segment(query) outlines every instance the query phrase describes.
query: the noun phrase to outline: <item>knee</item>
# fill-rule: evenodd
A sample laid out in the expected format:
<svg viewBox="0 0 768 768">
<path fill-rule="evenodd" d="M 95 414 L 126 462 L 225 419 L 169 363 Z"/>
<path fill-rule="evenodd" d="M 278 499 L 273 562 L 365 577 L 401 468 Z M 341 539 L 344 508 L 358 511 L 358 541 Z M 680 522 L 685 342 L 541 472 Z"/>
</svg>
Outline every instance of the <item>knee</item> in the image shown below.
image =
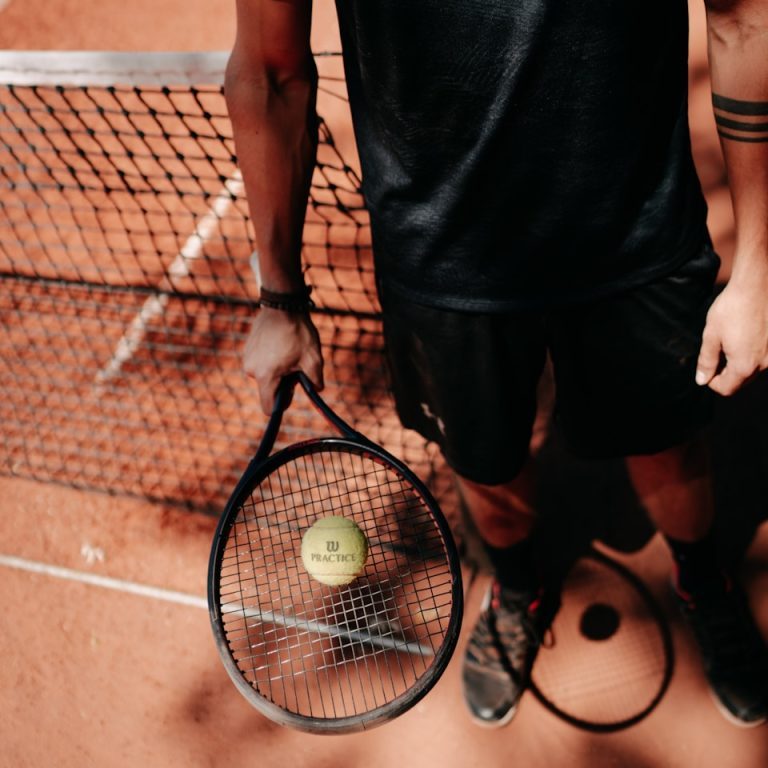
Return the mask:
<svg viewBox="0 0 768 768">
<path fill-rule="evenodd" d="M 710 465 L 709 445 L 705 435 L 700 435 L 692 440 L 671 447 L 655 454 L 627 457 L 627 465 L 631 476 L 637 480 L 649 482 L 653 480 L 656 485 L 662 485 L 670 483 L 686 483 L 709 475 Z"/>
<path fill-rule="evenodd" d="M 460 492 L 466 504 L 474 518 L 498 525 L 509 524 L 510 520 L 522 516 L 529 517 L 534 514 L 534 490 L 531 479 L 522 474 L 509 482 L 496 485 L 485 485 L 457 476 Z"/>
<path fill-rule="evenodd" d="M 639 457 L 661 468 L 677 469 L 684 472 L 707 469 L 709 464 L 709 442 L 703 434 L 688 441 L 671 447 L 658 453 L 645 457 Z"/>
</svg>

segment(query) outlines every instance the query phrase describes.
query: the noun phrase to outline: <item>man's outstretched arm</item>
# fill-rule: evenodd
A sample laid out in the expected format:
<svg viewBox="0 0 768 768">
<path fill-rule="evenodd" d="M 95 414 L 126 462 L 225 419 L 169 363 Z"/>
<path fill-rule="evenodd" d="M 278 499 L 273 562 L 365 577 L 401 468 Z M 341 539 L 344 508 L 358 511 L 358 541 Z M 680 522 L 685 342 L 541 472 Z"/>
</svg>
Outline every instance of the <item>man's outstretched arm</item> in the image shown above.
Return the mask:
<svg viewBox="0 0 768 768">
<path fill-rule="evenodd" d="M 730 395 L 758 371 L 768 369 L 768 0 L 706 0 L 708 45 L 714 112 L 726 166 L 736 225 L 736 242 L 732 274 L 728 284 L 710 308 L 697 369 L 697 381 L 724 395 Z M 721 352 L 727 363 L 719 370 Z"/>
<path fill-rule="evenodd" d="M 311 0 L 237 0 L 237 36 L 226 70 L 225 95 L 256 238 L 262 287 L 274 292 L 291 293 L 302 289 L 301 247 L 304 218 L 317 147 L 316 93 L 317 75 L 310 48 Z M 268 414 L 273 407 L 275 390 L 282 375 L 294 370 L 303 370 L 318 387 L 322 387 L 322 361 L 317 333 L 308 313 L 293 313 L 263 307 L 254 321 L 245 347 L 244 368 L 257 379 L 263 409 Z"/>
</svg>

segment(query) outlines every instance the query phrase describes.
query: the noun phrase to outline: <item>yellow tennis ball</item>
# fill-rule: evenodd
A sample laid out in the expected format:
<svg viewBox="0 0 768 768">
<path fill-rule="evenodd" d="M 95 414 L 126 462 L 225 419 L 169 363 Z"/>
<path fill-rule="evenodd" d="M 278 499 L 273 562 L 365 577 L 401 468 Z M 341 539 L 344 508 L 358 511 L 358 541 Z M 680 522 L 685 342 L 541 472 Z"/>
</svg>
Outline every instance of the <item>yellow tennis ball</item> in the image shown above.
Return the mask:
<svg viewBox="0 0 768 768">
<path fill-rule="evenodd" d="M 318 519 L 303 535 L 301 549 L 301 556 L 305 568 L 312 577 L 325 585 L 334 586 L 348 584 L 361 573 L 366 563 L 368 552 L 368 544 L 366 536 L 355 522 L 347 518 L 339 516 L 326 516 Z"/>
</svg>

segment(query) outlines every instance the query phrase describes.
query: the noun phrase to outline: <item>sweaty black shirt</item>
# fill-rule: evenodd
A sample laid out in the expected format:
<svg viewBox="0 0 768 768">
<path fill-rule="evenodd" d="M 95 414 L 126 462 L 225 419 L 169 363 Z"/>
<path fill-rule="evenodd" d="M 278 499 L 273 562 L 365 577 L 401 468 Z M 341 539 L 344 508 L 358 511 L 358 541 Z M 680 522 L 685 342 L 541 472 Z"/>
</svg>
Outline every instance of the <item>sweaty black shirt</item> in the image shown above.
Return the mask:
<svg viewBox="0 0 768 768">
<path fill-rule="evenodd" d="M 706 206 L 692 161 L 687 116 L 687 8 L 685 0 L 337 0 L 348 89 L 363 173 L 363 190 L 370 211 L 377 275 L 386 286 L 416 301 L 442 307 L 491 311 L 582 299 L 626 288 L 675 267 L 700 246 L 705 236 Z"/>
</svg>

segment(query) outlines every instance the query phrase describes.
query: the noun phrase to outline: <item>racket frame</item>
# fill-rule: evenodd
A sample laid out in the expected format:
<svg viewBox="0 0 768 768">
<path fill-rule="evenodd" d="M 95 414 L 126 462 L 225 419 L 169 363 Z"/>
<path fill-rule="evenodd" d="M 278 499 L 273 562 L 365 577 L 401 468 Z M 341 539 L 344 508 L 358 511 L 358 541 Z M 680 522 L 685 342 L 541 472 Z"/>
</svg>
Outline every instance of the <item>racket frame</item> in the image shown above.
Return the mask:
<svg viewBox="0 0 768 768">
<path fill-rule="evenodd" d="M 312 733 L 350 733 L 364 730 L 395 718 L 409 709 L 424 697 L 439 679 L 450 661 L 458 640 L 463 616 L 463 588 L 459 554 L 448 522 L 425 484 L 402 462 L 380 446 L 353 429 L 328 407 L 303 373 L 295 373 L 285 377 L 279 386 L 275 404 L 259 448 L 232 493 L 219 520 L 212 544 L 208 573 L 208 603 L 210 620 L 218 652 L 230 677 L 242 695 L 259 711 L 274 722 Z M 313 717 L 292 712 L 267 699 L 247 681 L 230 652 L 221 612 L 220 575 L 223 557 L 230 534 L 244 502 L 258 484 L 279 467 L 301 456 L 329 450 L 357 454 L 385 466 L 410 485 L 429 511 L 440 533 L 451 575 L 451 612 L 443 641 L 426 671 L 404 692 L 387 703 L 362 713 L 335 718 Z M 270 455 L 285 411 L 290 404 L 296 383 L 300 383 L 313 404 L 343 436 L 311 438 L 292 444 Z"/>
</svg>

